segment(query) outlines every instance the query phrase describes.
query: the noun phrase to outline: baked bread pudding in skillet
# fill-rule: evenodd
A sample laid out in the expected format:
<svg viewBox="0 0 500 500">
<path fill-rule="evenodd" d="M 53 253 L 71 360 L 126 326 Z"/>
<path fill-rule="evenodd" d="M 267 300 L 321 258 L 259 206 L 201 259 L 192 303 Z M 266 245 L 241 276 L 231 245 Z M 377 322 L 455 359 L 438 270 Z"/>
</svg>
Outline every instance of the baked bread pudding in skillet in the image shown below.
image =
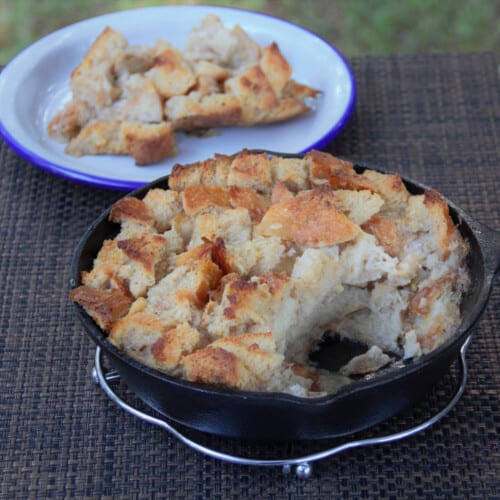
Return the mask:
<svg viewBox="0 0 500 500">
<path fill-rule="evenodd" d="M 153 188 L 141 199 L 126 197 L 113 204 L 109 218 L 121 226 L 116 238 L 104 241 L 91 270 L 82 273 L 82 285 L 71 292 L 71 299 L 80 304 L 103 330 L 114 345 L 142 363 L 188 381 L 227 386 L 243 390 L 281 392 L 307 397 L 324 395 L 355 378 L 374 372 L 402 358 L 416 358 L 433 350 L 453 334 L 460 322 L 460 301 L 470 282 L 465 262 L 469 248 L 450 218 L 447 204 L 434 189 L 418 195 L 410 194 L 399 176 L 366 170 L 358 174 L 351 163 L 315 150 L 298 159 L 245 151 L 233 156 L 219 155 L 198 163 L 174 167 L 167 190 Z M 318 368 L 308 357 L 323 339 L 325 331 L 366 345 L 366 352 L 352 358 L 335 373 Z"/>
</svg>

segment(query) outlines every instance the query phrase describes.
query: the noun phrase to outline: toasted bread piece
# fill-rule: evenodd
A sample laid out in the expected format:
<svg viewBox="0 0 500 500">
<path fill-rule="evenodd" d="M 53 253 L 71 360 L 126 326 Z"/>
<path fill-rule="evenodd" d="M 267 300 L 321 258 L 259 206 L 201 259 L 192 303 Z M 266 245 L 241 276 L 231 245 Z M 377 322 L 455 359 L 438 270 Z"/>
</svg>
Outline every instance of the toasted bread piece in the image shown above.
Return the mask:
<svg viewBox="0 0 500 500">
<path fill-rule="evenodd" d="M 119 240 L 117 244 L 118 248 L 125 254 L 132 263 L 137 263 L 149 274 L 155 274 L 155 282 L 159 277 L 163 272 L 163 267 L 162 263 L 164 255 L 163 254 L 167 251 L 165 238 L 159 235 L 152 235 L 145 233 L 136 238 Z"/>
<path fill-rule="evenodd" d="M 180 197 L 178 193 L 174 191 L 155 188 L 148 191 L 148 192 L 142 201 L 153 215 L 155 227 L 158 232 L 161 233 L 171 228 L 174 217 L 182 212 L 182 205 Z"/>
<path fill-rule="evenodd" d="M 223 239 L 219 237 L 212 241 L 207 239 L 200 245 L 184 252 L 177 256 L 175 263 L 176 266 L 185 265 L 189 266 L 195 264 L 197 265 L 201 259 L 208 258 L 215 264 L 216 264 L 224 275 L 232 272 L 231 266 Z"/>
<path fill-rule="evenodd" d="M 278 236 L 285 240 L 292 241 L 300 245 L 308 246 L 313 248 L 343 243 L 353 239 L 359 234 L 359 227 L 354 224 L 336 207 L 333 192 L 328 188 L 320 188 L 300 193 L 292 199 L 272 205 L 260 223 L 255 230 L 256 235 L 267 236 Z"/>
<path fill-rule="evenodd" d="M 185 374 L 188 380 L 213 384 L 223 384 L 227 386 L 248 390 L 261 390 L 265 388 L 268 380 L 274 376 L 281 366 L 283 361 L 283 356 L 277 353 L 271 333 L 251 333 L 219 339 L 183 359 L 183 366 Z"/>
<path fill-rule="evenodd" d="M 243 389 L 244 388 L 257 388 L 258 382 L 255 376 L 236 355 L 222 348 L 213 346 L 209 346 L 198 350 L 191 354 L 184 357 L 183 362 L 183 374 L 186 379 L 193 382 L 205 383 Z"/>
<path fill-rule="evenodd" d="M 309 170 L 312 184 L 315 185 L 329 184 L 333 189 L 338 190 L 344 189 L 349 190 L 365 190 L 375 191 L 375 186 L 367 177 L 357 174 L 352 163 L 319 151 L 313 150 L 306 154 L 305 160 Z"/>
<path fill-rule="evenodd" d="M 289 190 L 285 184 L 278 180 L 273 187 L 271 194 L 271 204 L 283 203 L 290 200 L 294 198 L 295 194 Z"/>
<path fill-rule="evenodd" d="M 162 236 L 144 232 L 140 236 L 127 239 L 107 240 L 96 257 L 92 271 L 82 273 L 82 281 L 84 285 L 107 289 L 111 287 L 124 289 L 134 297 L 144 296 L 148 288 L 154 285 L 167 271 L 167 263 L 166 258 L 169 253 L 168 241 Z"/>
<path fill-rule="evenodd" d="M 176 152 L 176 144 L 173 125 L 167 122 L 163 122 L 156 124 L 151 124 L 132 122 L 124 122 L 121 131 L 123 138 L 125 153 L 133 157 L 137 166 L 153 164 L 158 162 L 169 156 L 175 156 Z"/>
<path fill-rule="evenodd" d="M 202 337 L 198 331 L 186 324 L 182 324 L 170 330 L 152 345 L 152 354 L 155 362 L 155 366 L 166 371 L 173 373 L 177 368 L 181 369 L 181 362 L 183 357 L 191 353 L 202 345 Z"/>
<path fill-rule="evenodd" d="M 113 66 L 114 70 L 117 75 L 124 75 L 138 73 L 143 73 L 151 69 L 154 63 L 153 58 L 154 60 L 155 51 L 154 47 L 142 45 L 138 45 L 136 46 L 126 46 L 122 51 L 117 54 L 117 58 L 114 61 Z"/>
<path fill-rule="evenodd" d="M 316 97 L 321 92 L 318 90 L 303 84 L 301 84 L 290 78 L 286 83 L 282 91 L 282 98 L 294 98 L 303 100 L 312 99 Z"/>
<path fill-rule="evenodd" d="M 249 68 L 243 73 L 226 80 L 225 85 L 225 91 L 237 97 L 241 104 L 242 109 L 241 124 L 247 126 L 253 125 L 263 121 L 265 116 L 273 109 L 279 107 L 279 100 L 265 74 L 259 65 L 254 65 Z"/>
<path fill-rule="evenodd" d="M 82 129 L 78 135 L 69 142 L 65 150 L 69 155 L 80 156 L 91 154 L 101 154 L 130 155 L 135 159 L 136 165 L 145 165 L 157 162 L 174 154 L 176 148 L 174 130 L 170 123 L 164 122 L 153 124 L 138 122 L 123 122 L 119 120 L 102 121 L 98 120 L 92 120 Z"/>
<path fill-rule="evenodd" d="M 213 338 L 223 337 L 248 332 L 272 331 L 278 349 L 283 354 L 286 341 L 285 333 L 281 328 L 277 328 L 277 322 L 281 321 L 281 315 L 277 316 L 283 302 L 291 293 L 290 278 L 283 273 L 275 273 L 271 272 L 258 277 L 254 277 L 249 280 L 234 280 L 226 284 L 220 303 L 206 309 L 201 322 Z"/>
<path fill-rule="evenodd" d="M 228 258 L 232 269 L 236 271 L 241 277 L 248 278 L 252 276 L 261 275 L 271 271 L 281 272 L 282 271 L 290 271 L 294 258 L 294 253 L 277 237 L 266 237 L 254 236 L 251 240 L 247 241 L 240 245 L 231 247 L 227 252 Z"/>
<path fill-rule="evenodd" d="M 311 188 L 311 184 L 309 180 L 309 175 L 307 163 L 303 158 L 282 158 L 278 156 L 272 156 L 270 164 L 272 176 L 275 183 L 282 182 L 289 189 L 294 192 Z"/>
<path fill-rule="evenodd" d="M 87 53 L 78 67 L 74 69 L 71 75 L 71 89 L 73 98 L 86 103 L 91 107 L 97 110 L 105 106 L 109 106 L 120 96 L 121 92 L 119 88 L 116 84 L 113 72 L 113 61 L 118 58 L 127 45 L 127 41 L 121 33 L 108 27 L 97 37 L 97 38 Z"/>
<path fill-rule="evenodd" d="M 138 74 L 127 75 L 123 76 L 120 84 L 122 91 L 120 98 L 115 101 L 110 107 L 104 108 L 98 112 L 99 118 L 103 120 L 121 120 L 131 122 L 157 123 L 163 121 L 163 106 L 162 101 L 154 85 L 149 79 L 142 75 Z"/>
<path fill-rule="evenodd" d="M 353 163 L 333 156 L 327 153 L 316 150 L 311 150 L 305 155 L 304 159 L 311 181 L 315 185 L 319 185 L 327 183 L 328 179 L 334 175 L 339 174 L 343 174 L 347 176 L 354 176 L 355 172 L 353 167 Z"/>
<path fill-rule="evenodd" d="M 214 185 L 223 187 L 227 186 L 227 179 L 231 165 L 235 156 L 231 155 L 224 155 L 216 153 L 213 159 L 203 161 L 200 182 L 207 185 Z"/>
<path fill-rule="evenodd" d="M 110 221 L 124 224 L 132 222 L 147 227 L 152 227 L 155 221 L 153 213 L 143 201 L 133 197 L 127 197 L 119 200 L 112 206 L 109 217 Z"/>
<path fill-rule="evenodd" d="M 225 27 L 219 18 L 213 15 L 208 15 L 202 19 L 200 26 L 194 28 L 191 32 L 185 44 L 185 53 L 187 58 L 193 61 L 207 61 L 212 62 L 222 67 L 237 70 L 248 65 L 256 62 L 260 56 L 261 50 L 258 44 L 254 41 L 237 25 L 231 30 Z"/>
<path fill-rule="evenodd" d="M 334 190 L 368 190 L 375 193 L 375 186 L 368 178 L 356 172 L 352 163 L 319 151 L 313 150 L 307 153 L 305 159 L 309 169 L 312 184 L 315 185 L 329 184 Z"/>
<path fill-rule="evenodd" d="M 232 208 L 229 191 L 221 187 L 206 185 L 200 185 L 188 187 L 181 193 L 184 212 L 189 216 L 193 216 L 206 211 L 217 213 L 217 209 L 223 209 Z"/>
<path fill-rule="evenodd" d="M 229 198 L 231 206 L 246 208 L 249 212 L 252 221 L 256 222 L 260 222 L 270 205 L 268 198 L 256 192 L 252 189 L 243 187 L 231 186 L 229 189 Z"/>
<path fill-rule="evenodd" d="M 176 191 L 181 191 L 187 187 L 197 185 L 201 183 L 202 167 L 203 166 L 202 162 L 194 162 L 196 163 L 182 165 L 180 164 L 175 164 L 173 168 L 168 180 L 169 188 Z"/>
<path fill-rule="evenodd" d="M 240 102 L 235 96 L 219 93 L 204 95 L 197 92 L 193 92 L 187 95 L 175 96 L 165 102 L 165 115 L 167 119 L 173 122 L 175 129 L 179 130 L 188 131 L 200 129 L 207 129 L 216 126 L 226 126 L 239 125 L 241 121 L 242 109 Z"/>
<path fill-rule="evenodd" d="M 271 191 L 273 184 L 269 156 L 265 153 L 259 154 L 255 154 L 247 151 L 243 151 L 235 157 L 231 164 L 227 179 L 228 186 L 234 186 L 250 188 L 260 192 L 267 193 Z"/>
<path fill-rule="evenodd" d="M 187 322 L 191 325 L 199 324 L 203 306 L 207 303 L 210 291 L 216 289 L 222 276 L 222 271 L 210 258 L 204 257 L 197 262 L 193 261 L 186 264 L 177 266 L 154 286 L 148 291 L 146 312 L 150 312 L 158 316 L 170 327 L 174 327 L 180 323 Z"/>
<path fill-rule="evenodd" d="M 218 237 L 222 238 L 226 246 L 238 246 L 250 240 L 252 236 L 252 223 L 248 209 L 239 207 L 234 209 L 228 209 L 216 215 L 207 213 L 196 216 L 194 223 L 190 242 L 187 247 L 190 249 L 201 244 L 206 239 L 213 241 Z"/>
<path fill-rule="evenodd" d="M 409 194 L 400 176 L 392 174 L 384 174 L 371 170 L 365 170 L 362 175 L 366 178 L 370 180 L 374 187 L 376 192 L 384 199 L 384 203 L 383 212 L 388 214 L 399 215 L 403 214 L 408 200 Z"/>
<path fill-rule="evenodd" d="M 395 257 L 402 253 L 404 244 L 403 238 L 400 236 L 396 222 L 381 216 L 377 214 L 372 216 L 368 221 L 362 223 L 362 229 L 370 234 L 374 235 L 379 245 L 383 247 L 384 251 L 390 256 Z"/>
<path fill-rule="evenodd" d="M 456 234 L 456 230 L 449 214 L 448 205 L 435 190 L 430 190 L 421 195 L 412 197 L 408 200 L 407 211 L 405 220 L 409 227 L 414 231 L 419 231 L 430 232 L 437 243 L 440 255 L 443 260 L 449 256 L 453 239 Z"/>
<path fill-rule="evenodd" d="M 105 121 L 95 120 L 91 120 L 79 133 L 79 134 L 70 141 L 66 147 L 65 152 L 77 157 L 89 154 L 112 154 L 121 155 L 126 154 L 125 148 L 121 131 L 122 126 L 122 122 L 118 120 Z"/>
<path fill-rule="evenodd" d="M 341 211 L 345 213 L 350 220 L 354 223 L 361 226 L 363 224 L 380 211 L 384 204 L 384 202 L 381 196 L 368 190 L 355 191 L 342 189 L 334 191 L 334 196 L 336 205 Z"/>
<path fill-rule="evenodd" d="M 460 323 L 460 311 L 456 306 L 458 298 L 463 294 L 464 290 L 469 283 L 468 277 L 463 278 L 458 276 L 455 270 L 451 270 L 435 279 L 429 279 L 421 282 L 418 288 L 410 295 L 408 315 L 411 319 L 417 341 L 423 353 L 430 352 L 449 338 Z"/>
<path fill-rule="evenodd" d="M 116 288 L 105 290 L 87 286 L 79 286 L 70 292 L 71 299 L 81 305 L 100 327 L 105 331 L 110 330 L 119 319 L 126 315 L 133 301 L 131 295 L 121 290 Z"/>
<path fill-rule="evenodd" d="M 224 68 L 213 62 L 205 60 L 194 62 L 194 71 L 197 81 L 195 90 L 202 95 L 217 94 L 223 92 L 223 84 L 225 80 L 231 76 L 232 72 L 226 68 Z"/>
<path fill-rule="evenodd" d="M 310 108 L 303 102 L 299 99 L 295 98 L 284 98 L 279 101 L 278 105 L 269 110 L 261 119 L 261 123 L 271 123 L 285 121 L 310 111 Z"/>
<path fill-rule="evenodd" d="M 259 63 L 276 96 L 280 96 L 292 73 L 292 68 L 281 52 L 277 44 L 274 42 L 263 49 L 261 58 Z"/>
<path fill-rule="evenodd" d="M 166 98 L 187 93 L 196 83 L 196 79 L 193 72 L 179 50 L 168 43 L 163 41 L 158 41 L 155 47 L 155 55 L 153 59 L 153 67 L 147 72 L 147 76 L 151 79 L 160 95 Z"/>
<path fill-rule="evenodd" d="M 373 346 L 365 353 L 354 357 L 345 365 L 338 370 L 341 374 L 350 376 L 355 375 L 363 375 L 374 372 L 385 366 L 391 362 L 391 357 L 386 354 L 377 346 Z"/>
<path fill-rule="evenodd" d="M 177 130 L 184 130 L 229 125 L 237 125 L 250 126 L 257 123 L 268 123 L 285 120 L 307 112 L 309 108 L 305 101 L 306 95 L 305 89 L 298 86 L 288 85 L 291 68 L 281 53 L 277 44 L 273 43 L 263 50 L 261 59 L 233 74 L 223 71 L 220 58 L 215 58 L 219 64 L 207 61 L 197 63 L 196 68 L 198 81 L 196 91 L 184 96 L 179 96 L 166 102 L 165 115 L 174 122 Z M 310 97 L 315 93 L 311 92 L 306 96 Z"/>
<path fill-rule="evenodd" d="M 63 110 L 56 115 L 49 123 L 48 128 L 48 132 L 51 137 L 61 142 L 67 142 L 76 137 L 88 121 L 95 117 L 95 111 L 87 104 L 83 101 L 77 99 L 73 99 L 66 104 Z"/>
<path fill-rule="evenodd" d="M 188 187 L 202 184 L 220 186 L 224 187 L 228 185 L 227 180 L 228 175 L 234 156 L 215 154 L 214 158 L 186 165 L 181 165 L 177 164 L 173 167 L 171 175 L 169 177 L 169 188 L 173 190 L 180 191 Z"/>
<path fill-rule="evenodd" d="M 190 327 L 187 323 L 183 323 L 174 328 L 170 328 L 156 315 L 143 312 L 139 312 L 127 316 L 116 324 L 109 335 L 109 340 L 120 349 L 125 350 L 129 355 L 150 366 L 173 374 L 177 372 L 183 357 L 192 352 L 202 344 L 202 339 L 200 334 L 197 330 Z"/>
</svg>

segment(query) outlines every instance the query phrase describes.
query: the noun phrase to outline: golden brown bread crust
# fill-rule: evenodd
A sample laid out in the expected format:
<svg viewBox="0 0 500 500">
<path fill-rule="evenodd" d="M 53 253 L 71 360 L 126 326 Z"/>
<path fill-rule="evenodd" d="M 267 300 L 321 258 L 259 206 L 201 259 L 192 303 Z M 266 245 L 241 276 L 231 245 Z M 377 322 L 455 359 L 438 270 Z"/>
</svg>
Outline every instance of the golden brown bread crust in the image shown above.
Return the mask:
<svg viewBox="0 0 500 500">
<path fill-rule="evenodd" d="M 184 211 L 187 215 L 192 216 L 211 209 L 222 208 L 231 208 L 230 196 L 228 191 L 221 187 L 208 185 L 188 186 L 182 193 L 182 200 Z"/>
<path fill-rule="evenodd" d="M 138 263 L 147 272 L 151 274 L 155 272 L 155 267 L 158 263 L 157 259 L 158 254 L 161 252 L 165 245 L 165 240 L 162 236 L 156 235 L 148 235 L 144 234 L 139 237 L 127 239 L 122 239 L 118 241 L 117 246 L 125 255 L 130 261 Z"/>
<path fill-rule="evenodd" d="M 231 164 L 227 179 L 227 185 L 254 189 L 255 191 L 267 193 L 271 190 L 273 183 L 269 156 L 265 153 L 257 154 L 253 154 L 247 151 L 243 151 L 234 158 Z"/>
<path fill-rule="evenodd" d="M 84 102 L 95 109 L 110 105 L 120 96 L 120 90 L 116 83 L 113 73 L 113 61 L 127 45 L 127 42 L 121 33 L 106 26 L 103 32 L 99 35 L 79 65 L 75 68 L 71 74 L 71 89 L 74 98 Z"/>
<path fill-rule="evenodd" d="M 277 44 L 274 41 L 272 44 L 264 48 L 260 62 L 260 65 L 270 84 L 276 96 L 281 95 L 285 86 L 291 77 L 292 69 L 290 65 L 281 52 Z"/>
<path fill-rule="evenodd" d="M 262 390 L 270 373 L 282 363 L 283 357 L 274 352 L 275 348 L 271 333 L 245 333 L 237 336 L 221 338 L 207 346 L 184 357 L 182 363 L 185 377 L 190 381 L 222 385 L 253 390 Z"/>
<path fill-rule="evenodd" d="M 282 203 L 286 202 L 294 198 L 294 193 L 290 191 L 284 183 L 278 180 L 273 187 L 271 194 L 271 204 L 275 204 Z"/>
<path fill-rule="evenodd" d="M 165 106 L 165 117 L 173 123 L 176 130 L 183 131 L 193 131 L 207 129 L 214 127 L 231 126 L 242 125 L 242 107 L 239 99 L 235 96 L 220 93 L 216 93 L 208 95 L 202 95 L 193 93 L 188 95 L 177 95 L 166 101 Z"/>
<path fill-rule="evenodd" d="M 196 81 L 195 77 L 191 69 L 184 59 L 180 51 L 166 42 L 158 42 L 155 48 L 156 54 L 153 59 L 153 67 L 149 70 L 148 75 L 151 79 L 160 95 L 165 98 L 185 94 L 195 85 Z"/>
<path fill-rule="evenodd" d="M 260 222 L 267 211 L 270 205 L 268 198 L 250 188 L 235 186 L 231 186 L 229 189 L 229 196 L 230 202 L 233 207 L 241 207 L 247 209 L 253 222 Z"/>
<path fill-rule="evenodd" d="M 176 144 L 173 125 L 167 122 L 163 122 L 159 124 L 139 123 L 124 122 L 121 132 L 123 136 L 124 148 L 125 154 L 133 157 L 137 166 L 142 166 L 157 163 L 165 158 L 176 154 Z"/>
<path fill-rule="evenodd" d="M 207 15 L 201 21 L 200 25 L 193 28 L 186 42 L 185 50 L 186 58 L 190 61 L 194 63 L 201 61 L 207 61 L 229 70 L 236 70 L 254 63 L 258 60 L 261 54 L 261 50 L 258 44 L 253 40 L 249 36 L 239 25 L 234 26 L 231 30 L 224 26 L 220 19 L 214 15 Z"/>
<path fill-rule="evenodd" d="M 379 245 L 383 247 L 385 252 L 392 257 L 395 257 L 401 253 L 403 249 L 403 242 L 398 233 L 396 223 L 391 220 L 378 215 L 374 215 L 360 227 L 366 232 L 375 236 Z"/>
<path fill-rule="evenodd" d="M 173 156 L 176 150 L 174 129 L 171 123 L 163 122 L 156 124 L 137 122 L 130 122 L 118 120 L 90 120 L 80 131 L 76 136 L 71 139 L 64 152 L 76 156 L 81 156 L 89 154 L 103 154 L 126 155 L 132 156 L 138 166 L 155 163 L 169 156 Z"/>
<path fill-rule="evenodd" d="M 450 251 L 450 246 L 452 237 L 454 230 L 454 225 L 449 213 L 449 209 L 447 204 L 441 197 L 437 191 L 433 190 L 427 190 L 424 194 L 424 203 L 429 212 L 431 223 L 440 248 L 442 253 L 443 258 L 448 258 Z"/>
<path fill-rule="evenodd" d="M 118 288 L 126 291 L 136 298 L 144 295 L 149 287 L 158 281 L 167 271 L 168 264 L 165 260 L 169 250 L 168 241 L 163 236 L 141 231 L 138 235 L 130 238 L 120 238 L 105 241 L 94 262 L 93 270 L 82 274 L 82 283 L 91 287 L 107 289 L 112 288 Z"/>
<path fill-rule="evenodd" d="M 149 226 L 154 226 L 154 216 L 143 201 L 132 197 L 127 197 L 120 200 L 113 205 L 110 212 L 109 218 L 111 221 L 119 223 L 131 220 Z"/>
<path fill-rule="evenodd" d="M 209 346 L 188 355 L 183 359 L 183 366 L 185 377 L 192 382 L 207 383 L 216 385 L 219 384 L 225 386 L 240 388 L 247 387 L 253 382 L 252 377 L 245 365 L 232 353 L 219 347 Z"/>
<path fill-rule="evenodd" d="M 331 176 L 342 173 L 343 174 L 353 176 L 355 173 L 352 162 L 346 161 L 321 151 L 315 150 L 311 150 L 306 154 L 305 159 L 306 163 L 308 166 L 310 176 L 313 183 L 318 183 L 319 180 L 328 180 Z"/>
<path fill-rule="evenodd" d="M 302 193 L 284 202 L 273 204 L 264 216 L 261 222 L 255 229 L 257 235 L 266 236 L 277 236 L 286 241 L 291 241 L 297 244 L 313 248 L 347 242 L 357 236 L 359 228 L 350 221 L 335 205 L 335 198 L 331 190 L 325 187 L 318 187 L 313 190 Z"/>
<path fill-rule="evenodd" d="M 318 91 L 291 79 L 292 69 L 275 42 L 262 49 L 238 26 L 229 31 L 216 16 L 206 16 L 199 27 L 194 28 L 186 43 L 184 52 L 161 39 L 153 47 L 129 46 L 122 34 L 108 27 L 97 38 L 71 77 L 72 100 L 49 122 L 48 129 L 49 135 L 57 140 L 68 143 L 65 152 L 71 155 L 107 154 L 132 156 L 138 166 L 156 163 L 176 153 L 175 131 L 187 132 L 225 126 L 249 126 L 286 120 L 310 111 L 308 100 L 315 98 Z"/>
<path fill-rule="evenodd" d="M 95 115 L 94 111 L 84 102 L 77 99 L 73 99 L 66 104 L 63 111 L 55 116 L 49 123 L 48 128 L 49 135 L 60 142 L 68 142 L 79 134 L 81 130 Z"/>
<path fill-rule="evenodd" d="M 267 114 L 273 109 L 279 106 L 279 100 L 266 77 L 265 73 L 259 65 L 253 65 L 242 74 L 229 79 L 225 83 L 225 91 L 229 94 L 235 95 L 241 103 L 243 111 L 242 122 L 245 125 L 252 125 L 262 121 Z"/>
<path fill-rule="evenodd" d="M 201 339 L 199 332 L 188 325 L 181 325 L 169 330 L 159 339 L 152 345 L 151 350 L 156 366 L 165 370 L 172 371 L 179 367 L 184 356 L 189 354 L 200 345 Z"/>
<path fill-rule="evenodd" d="M 446 202 L 434 191 L 410 196 L 399 176 L 369 171 L 358 174 L 353 164 L 313 150 L 303 158 L 280 158 L 245 150 L 234 156 L 221 155 L 185 166 L 177 165 L 169 179 L 170 190 L 153 189 L 141 200 L 127 197 L 114 204 L 109 218 L 122 226 L 116 239 L 105 241 L 94 262 L 93 269 L 82 274 L 83 286 L 72 292 L 72 299 L 84 306 L 114 344 L 143 363 L 191 381 L 228 386 L 246 390 L 283 391 L 302 396 L 317 396 L 337 385 L 308 362 L 308 354 L 328 329 L 368 345 L 368 352 L 352 359 L 340 371 L 341 377 L 360 376 L 377 370 L 391 361 L 393 352 L 405 357 L 418 356 L 435 348 L 452 335 L 460 320 L 460 300 L 469 280 L 465 263 L 468 247 L 451 219 Z"/>
<path fill-rule="evenodd" d="M 71 299 L 81 305 L 100 327 L 104 330 L 110 330 L 119 319 L 126 315 L 132 303 L 133 299 L 131 295 L 117 288 L 106 290 L 85 286 L 81 286 L 74 289 L 70 292 Z"/>
<path fill-rule="evenodd" d="M 207 303 L 209 294 L 210 291 L 216 288 L 222 276 L 222 272 L 218 265 L 210 259 L 206 258 L 193 264 L 196 274 L 197 281 L 194 290 L 187 290 L 178 292 L 177 298 L 181 300 L 186 299 L 193 303 L 196 307 L 201 308 Z"/>
</svg>

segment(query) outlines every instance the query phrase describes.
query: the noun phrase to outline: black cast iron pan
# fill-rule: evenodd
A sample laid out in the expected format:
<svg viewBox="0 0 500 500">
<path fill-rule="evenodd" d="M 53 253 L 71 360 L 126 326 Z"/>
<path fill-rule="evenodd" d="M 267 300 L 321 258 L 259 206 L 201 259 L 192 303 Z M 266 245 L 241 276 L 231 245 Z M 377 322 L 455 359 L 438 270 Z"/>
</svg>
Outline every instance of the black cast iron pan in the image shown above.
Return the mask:
<svg viewBox="0 0 500 500">
<path fill-rule="evenodd" d="M 447 199 L 451 215 L 462 234 L 470 243 L 471 251 L 468 263 L 472 278 L 472 285 L 462 304 L 462 322 L 455 335 L 434 351 L 402 367 L 390 369 L 369 380 L 357 381 L 341 389 L 337 393 L 319 398 L 307 399 L 279 393 L 244 392 L 183 381 L 141 364 L 119 350 L 107 340 L 106 335 L 79 305 L 74 305 L 86 331 L 101 348 L 127 385 L 138 397 L 157 411 L 179 423 L 201 431 L 229 437 L 264 440 L 285 440 L 316 439 L 342 436 L 367 428 L 391 417 L 414 404 L 427 394 L 442 377 L 459 354 L 459 350 L 483 311 L 489 297 L 493 280 L 500 268 L 500 233 L 475 221 Z M 109 208 L 88 229 L 79 243 L 72 261 L 70 285 L 73 289 L 80 284 L 81 271 L 92 268 L 93 260 L 105 239 L 115 237 L 119 226 L 108 221 Z M 168 188 L 168 175 L 134 191 L 130 195 L 141 198 L 153 187 Z M 407 189 L 414 194 L 421 193 L 429 187 L 403 177 Z M 381 169 L 357 162 L 356 169 L 360 172 L 367 168 L 387 173 Z M 273 153 L 280 156 L 301 156 Z M 334 346 L 333 351 L 338 351 L 338 346 Z"/>
</svg>

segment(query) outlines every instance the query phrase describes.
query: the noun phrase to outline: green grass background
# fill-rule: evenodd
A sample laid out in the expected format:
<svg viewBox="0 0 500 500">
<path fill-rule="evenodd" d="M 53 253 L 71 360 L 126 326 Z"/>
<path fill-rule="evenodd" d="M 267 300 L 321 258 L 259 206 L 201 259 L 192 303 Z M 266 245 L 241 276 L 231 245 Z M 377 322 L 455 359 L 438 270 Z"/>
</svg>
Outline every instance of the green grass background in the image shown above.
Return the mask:
<svg viewBox="0 0 500 500">
<path fill-rule="evenodd" d="M 396 54 L 420 52 L 463 52 L 489 50 L 498 52 L 500 45 L 500 2 L 495 0 L 300 0 L 178 1 L 132 0 L 0 0 L 0 64 L 5 64 L 18 52 L 42 36 L 64 26 L 85 18 L 119 10 L 153 5 L 206 4 L 230 6 L 269 13 L 295 22 L 317 33 L 330 41 L 347 56 Z"/>
</svg>

